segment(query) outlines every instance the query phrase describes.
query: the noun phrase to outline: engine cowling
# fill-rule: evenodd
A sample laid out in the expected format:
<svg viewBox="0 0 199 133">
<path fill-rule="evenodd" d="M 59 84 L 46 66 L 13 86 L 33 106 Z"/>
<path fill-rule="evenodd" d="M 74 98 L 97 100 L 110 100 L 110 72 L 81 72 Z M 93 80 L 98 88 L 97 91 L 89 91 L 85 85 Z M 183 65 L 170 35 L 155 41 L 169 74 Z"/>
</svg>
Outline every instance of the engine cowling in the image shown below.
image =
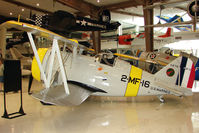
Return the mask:
<svg viewBox="0 0 199 133">
<path fill-rule="evenodd" d="M 187 11 L 190 17 L 195 17 L 195 12 L 197 17 L 199 16 L 199 1 L 197 0 L 197 4 L 195 1 L 196 0 L 192 1 L 189 5 L 188 4 Z"/>
</svg>

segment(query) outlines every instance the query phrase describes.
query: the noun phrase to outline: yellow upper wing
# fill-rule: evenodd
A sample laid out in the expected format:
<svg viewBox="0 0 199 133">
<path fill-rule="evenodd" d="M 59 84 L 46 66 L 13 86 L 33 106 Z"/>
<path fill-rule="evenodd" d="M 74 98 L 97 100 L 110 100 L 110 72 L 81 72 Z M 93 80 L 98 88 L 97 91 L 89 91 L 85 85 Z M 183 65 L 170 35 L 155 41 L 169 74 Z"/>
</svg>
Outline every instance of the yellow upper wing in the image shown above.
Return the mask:
<svg viewBox="0 0 199 133">
<path fill-rule="evenodd" d="M 10 28 L 15 28 L 23 31 L 30 32 L 33 34 L 37 35 L 51 39 L 57 38 L 55 39 L 61 40 L 65 42 L 69 41 L 70 42 L 74 44 L 75 45 L 77 45 L 77 40 L 71 40 L 64 37 L 51 31 L 45 29 L 37 26 L 21 22 L 13 21 L 8 21 L 0 25 L 0 29 L 1 27 Z M 132 56 L 126 55 L 115 53 L 114 55 L 126 58 L 131 59 L 153 63 L 162 65 L 166 65 L 165 63 L 158 61 L 160 62 L 150 61 L 152 60 L 147 60 L 140 58 Z M 89 49 L 90 51 L 92 50 L 90 49 Z"/>
<path fill-rule="evenodd" d="M 33 34 L 44 37 L 49 39 L 53 39 L 56 38 L 56 39 L 64 41 L 64 42 L 67 41 L 78 43 L 77 40 L 70 40 L 60 35 L 46 29 L 33 25 L 26 23 L 14 21 L 8 21 L 0 25 L 0 28 L 4 28 L 2 27 L 8 28 L 6 29 L 13 28 L 17 29 L 27 32 L 31 32 Z"/>
</svg>

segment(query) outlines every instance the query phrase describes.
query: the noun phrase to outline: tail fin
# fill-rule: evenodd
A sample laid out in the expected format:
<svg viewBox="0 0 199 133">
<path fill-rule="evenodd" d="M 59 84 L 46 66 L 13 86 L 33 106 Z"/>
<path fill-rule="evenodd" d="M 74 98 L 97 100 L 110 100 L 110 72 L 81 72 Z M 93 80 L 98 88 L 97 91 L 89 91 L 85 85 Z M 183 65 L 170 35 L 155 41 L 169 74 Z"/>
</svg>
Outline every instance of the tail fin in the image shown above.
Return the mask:
<svg viewBox="0 0 199 133">
<path fill-rule="evenodd" d="M 193 62 L 192 63 L 191 59 L 184 57 L 179 57 L 173 61 L 158 72 L 155 75 L 157 79 L 158 80 L 162 81 L 169 86 L 173 86 L 177 85 L 181 87 L 188 88 L 192 88 L 195 77 L 195 70 Z"/>
<path fill-rule="evenodd" d="M 168 28 L 166 33 L 163 35 L 157 36 L 163 38 L 170 37 L 171 35 L 172 29 L 170 28 Z"/>
</svg>

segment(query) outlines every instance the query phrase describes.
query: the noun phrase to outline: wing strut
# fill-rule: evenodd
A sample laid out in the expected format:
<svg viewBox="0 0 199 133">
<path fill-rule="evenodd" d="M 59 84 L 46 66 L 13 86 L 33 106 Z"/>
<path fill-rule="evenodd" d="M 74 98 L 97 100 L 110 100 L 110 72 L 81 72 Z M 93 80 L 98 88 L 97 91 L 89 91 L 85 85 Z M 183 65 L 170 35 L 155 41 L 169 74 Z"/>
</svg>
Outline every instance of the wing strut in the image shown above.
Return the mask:
<svg viewBox="0 0 199 133">
<path fill-rule="evenodd" d="M 47 74 L 45 76 L 44 70 L 42 66 L 42 64 L 39 58 L 39 56 L 33 39 L 32 34 L 31 32 L 27 32 L 30 42 L 31 45 L 36 59 L 41 73 L 42 79 L 43 77 L 44 84 L 46 89 L 49 89 L 51 84 L 51 80 L 53 64 L 55 55 L 55 53 L 57 54 L 57 58 L 59 63 L 60 71 L 61 71 L 62 81 L 63 81 L 66 95 L 69 95 L 70 93 L 68 87 L 66 75 L 65 69 L 64 68 L 62 59 L 60 51 L 58 44 L 58 42 L 57 38 L 54 37 L 53 41 L 52 52 L 51 50 L 50 61 L 49 70 Z"/>
</svg>

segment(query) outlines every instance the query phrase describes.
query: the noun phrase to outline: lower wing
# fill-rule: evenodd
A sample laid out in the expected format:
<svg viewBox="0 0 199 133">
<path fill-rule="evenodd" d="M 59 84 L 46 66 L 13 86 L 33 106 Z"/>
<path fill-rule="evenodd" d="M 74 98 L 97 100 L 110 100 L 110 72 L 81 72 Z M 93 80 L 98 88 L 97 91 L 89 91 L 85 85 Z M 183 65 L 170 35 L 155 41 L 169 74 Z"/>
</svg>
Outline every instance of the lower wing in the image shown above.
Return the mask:
<svg viewBox="0 0 199 133">
<path fill-rule="evenodd" d="M 70 91 L 70 95 L 66 95 L 64 87 L 64 85 L 61 85 L 53 86 L 48 89 L 44 89 L 38 93 L 32 94 L 33 97 L 45 103 L 57 105 L 67 106 L 74 105 L 79 105 L 83 102 L 93 93 L 97 92 L 106 93 L 106 92 L 102 90 L 88 85 L 73 81 L 68 81 L 69 91 Z"/>
</svg>

